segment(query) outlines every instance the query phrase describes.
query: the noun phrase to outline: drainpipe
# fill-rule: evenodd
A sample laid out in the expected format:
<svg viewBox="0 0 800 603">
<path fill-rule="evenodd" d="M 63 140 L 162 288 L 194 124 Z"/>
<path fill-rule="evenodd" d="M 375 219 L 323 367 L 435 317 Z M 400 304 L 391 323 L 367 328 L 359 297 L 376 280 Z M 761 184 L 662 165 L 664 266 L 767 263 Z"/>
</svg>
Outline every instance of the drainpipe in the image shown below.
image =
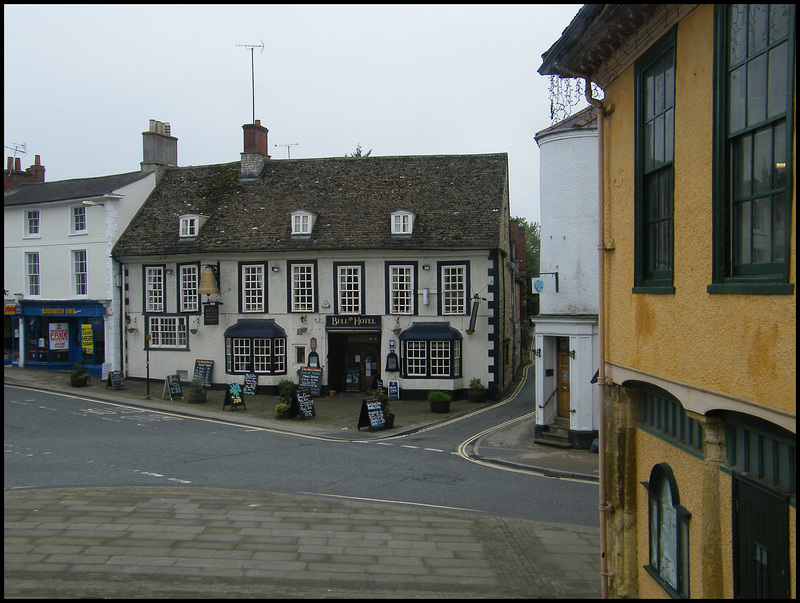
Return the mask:
<svg viewBox="0 0 800 603">
<path fill-rule="evenodd" d="M 606 537 L 606 515 L 611 510 L 606 500 L 605 461 L 605 371 L 605 324 L 604 263 L 606 247 L 604 233 L 604 123 L 605 111 L 602 101 L 592 97 L 591 88 L 591 80 L 584 76 L 585 88 L 585 100 L 598 109 L 598 269 L 599 291 L 598 321 L 599 341 L 599 366 L 598 373 L 599 399 L 599 419 L 598 444 L 600 457 L 599 462 L 599 494 L 601 565 L 601 592 L 603 600 L 608 598 L 608 579 L 612 574 L 608 571 Z"/>
</svg>

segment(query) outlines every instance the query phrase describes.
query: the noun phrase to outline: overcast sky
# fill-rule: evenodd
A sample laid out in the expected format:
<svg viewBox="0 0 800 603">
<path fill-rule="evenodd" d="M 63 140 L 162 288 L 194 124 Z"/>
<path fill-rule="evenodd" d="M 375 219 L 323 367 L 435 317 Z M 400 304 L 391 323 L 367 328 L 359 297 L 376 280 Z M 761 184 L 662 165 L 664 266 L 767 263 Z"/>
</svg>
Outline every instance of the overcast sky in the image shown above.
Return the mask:
<svg viewBox="0 0 800 603">
<path fill-rule="evenodd" d="M 539 222 L 539 153 L 533 135 L 550 125 L 549 79 L 537 74 L 542 55 L 559 37 L 582 5 L 5 5 L 4 10 L 4 144 L 7 158 L 15 153 L 8 148 L 24 143 L 23 170 L 40 154 L 47 181 L 100 176 L 136 171 L 142 159 L 142 134 L 151 119 L 170 123 L 172 135 L 178 138 L 178 163 L 182 166 L 238 162 L 243 145 L 242 125 L 254 121 L 250 45 L 265 45 L 252 51 L 255 85 L 255 116 L 269 131 L 269 149 L 272 159 L 338 157 L 354 152 L 358 145 L 375 156 L 509 153 L 511 215 Z"/>
</svg>

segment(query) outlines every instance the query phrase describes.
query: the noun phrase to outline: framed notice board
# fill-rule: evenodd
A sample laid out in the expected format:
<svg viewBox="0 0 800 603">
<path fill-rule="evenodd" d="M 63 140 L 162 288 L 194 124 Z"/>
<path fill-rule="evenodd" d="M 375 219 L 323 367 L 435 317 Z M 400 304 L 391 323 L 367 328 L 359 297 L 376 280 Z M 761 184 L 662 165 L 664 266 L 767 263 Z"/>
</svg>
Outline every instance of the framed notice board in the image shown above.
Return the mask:
<svg viewBox="0 0 800 603">
<path fill-rule="evenodd" d="M 210 360 L 196 359 L 194 369 L 193 380 L 198 379 L 203 387 L 210 389 L 211 387 L 211 375 L 213 368 L 214 361 Z"/>
<path fill-rule="evenodd" d="M 386 421 L 380 400 L 377 398 L 363 398 L 361 410 L 357 428 L 368 427 L 372 429 L 382 429 L 386 427 Z"/>
<path fill-rule="evenodd" d="M 246 373 L 244 377 L 244 381 L 243 394 L 252 395 L 256 395 L 257 391 L 258 379 L 258 375 L 254 373 Z"/>
<path fill-rule="evenodd" d="M 297 402 L 300 415 L 306 419 L 316 417 L 315 410 L 314 401 L 309 392 L 304 390 L 302 391 L 298 391 L 297 396 Z"/>
<path fill-rule="evenodd" d="M 308 390 L 309 394 L 318 398 L 321 394 L 321 385 L 322 369 L 314 367 L 301 367 L 299 370 L 299 388 Z"/>
</svg>

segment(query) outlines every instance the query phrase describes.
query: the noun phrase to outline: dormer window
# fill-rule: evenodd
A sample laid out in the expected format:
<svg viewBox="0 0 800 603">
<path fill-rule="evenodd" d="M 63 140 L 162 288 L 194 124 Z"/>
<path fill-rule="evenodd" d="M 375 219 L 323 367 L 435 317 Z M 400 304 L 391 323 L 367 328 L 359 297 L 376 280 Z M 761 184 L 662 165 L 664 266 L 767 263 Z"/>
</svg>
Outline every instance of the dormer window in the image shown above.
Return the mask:
<svg viewBox="0 0 800 603">
<path fill-rule="evenodd" d="M 415 216 L 413 212 L 402 210 L 391 213 L 391 233 L 394 235 L 410 235 L 413 231 L 413 225 Z"/>
<path fill-rule="evenodd" d="M 310 235 L 312 231 L 316 217 L 316 215 L 310 212 L 302 210 L 298 210 L 292 213 L 291 218 L 291 235 Z"/>
<path fill-rule="evenodd" d="M 198 227 L 199 217 L 196 215 L 187 215 L 185 216 L 181 216 L 180 221 L 180 237 L 196 237 L 199 229 Z"/>
<path fill-rule="evenodd" d="M 180 238 L 193 238 L 198 236 L 200 230 L 208 220 L 208 216 L 200 214 L 186 214 L 179 216 L 180 221 L 179 232 Z"/>
</svg>

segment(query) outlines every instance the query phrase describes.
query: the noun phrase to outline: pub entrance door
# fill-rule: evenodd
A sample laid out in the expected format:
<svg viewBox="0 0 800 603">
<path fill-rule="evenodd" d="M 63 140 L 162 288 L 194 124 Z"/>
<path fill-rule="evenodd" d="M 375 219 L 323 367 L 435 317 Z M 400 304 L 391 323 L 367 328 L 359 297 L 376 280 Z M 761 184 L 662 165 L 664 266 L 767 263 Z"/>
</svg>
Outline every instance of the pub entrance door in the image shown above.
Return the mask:
<svg viewBox="0 0 800 603">
<path fill-rule="evenodd" d="M 340 392 L 362 393 L 371 389 L 373 381 L 379 375 L 380 365 L 379 361 L 380 339 L 380 333 L 329 333 L 329 363 L 330 369 L 329 380 L 333 389 Z"/>
</svg>

